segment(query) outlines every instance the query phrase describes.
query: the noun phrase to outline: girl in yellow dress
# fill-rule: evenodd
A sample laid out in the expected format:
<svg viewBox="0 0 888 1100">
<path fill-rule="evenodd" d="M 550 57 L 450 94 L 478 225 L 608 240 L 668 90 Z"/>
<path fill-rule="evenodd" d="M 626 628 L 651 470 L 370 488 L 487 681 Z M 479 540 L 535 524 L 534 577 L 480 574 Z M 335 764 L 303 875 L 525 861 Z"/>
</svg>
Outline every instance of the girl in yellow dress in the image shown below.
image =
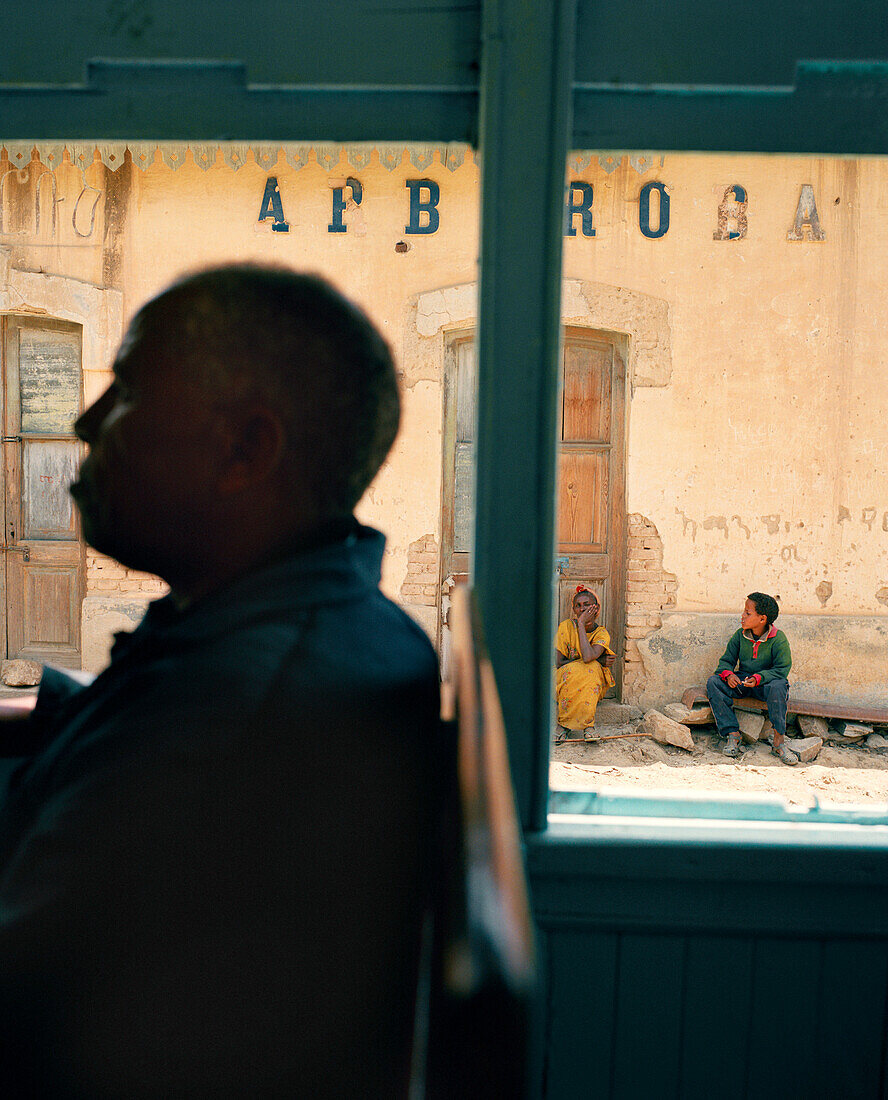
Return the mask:
<svg viewBox="0 0 888 1100">
<path fill-rule="evenodd" d="M 609 667 L 614 661 L 613 651 L 609 648 L 610 638 L 605 628 L 596 624 L 600 607 L 595 595 L 580 584 L 572 600 L 573 618 L 560 622 L 555 639 L 555 681 L 558 729 L 555 740 L 563 740 L 570 731 L 585 730 L 585 738 L 591 741 L 596 710 L 599 700 L 615 682 Z"/>
</svg>

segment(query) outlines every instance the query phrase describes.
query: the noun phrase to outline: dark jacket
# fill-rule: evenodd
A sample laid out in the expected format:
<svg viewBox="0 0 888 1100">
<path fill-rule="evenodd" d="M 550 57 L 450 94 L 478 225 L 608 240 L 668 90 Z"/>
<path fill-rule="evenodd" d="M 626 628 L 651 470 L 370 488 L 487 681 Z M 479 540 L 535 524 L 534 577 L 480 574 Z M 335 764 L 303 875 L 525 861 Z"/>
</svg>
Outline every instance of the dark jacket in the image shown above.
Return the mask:
<svg viewBox="0 0 888 1100">
<path fill-rule="evenodd" d="M 438 762 L 438 677 L 434 652 L 424 634 L 378 590 L 383 537 L 358 525 L 346 538 L 265 567 L 179 614 L 169 596 L 154 603 L 132 635 L 118 636 L 110 666 L 85 688 L 54 672 L 46 676 L 30 731 L 34 750 L 12 773 L 0 820 L 0 1086 L 28 1074 L 45 1096 L 396 1096 L 402 1094 L 408 1069 L 415 978 Z"/>
</svg>

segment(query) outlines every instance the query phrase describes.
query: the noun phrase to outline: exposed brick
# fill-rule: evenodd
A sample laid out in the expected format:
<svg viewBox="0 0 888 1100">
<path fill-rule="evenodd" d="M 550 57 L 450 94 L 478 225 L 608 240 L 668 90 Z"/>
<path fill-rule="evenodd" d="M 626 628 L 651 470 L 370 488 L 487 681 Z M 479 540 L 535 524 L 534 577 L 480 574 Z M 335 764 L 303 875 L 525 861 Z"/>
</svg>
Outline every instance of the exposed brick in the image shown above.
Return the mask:
<svg viewBox="0 0 888 1100">
<path fill-rule="evenodd" d="M 421 584 L 417 584 L 405 582 L 401 587 L 401 596 L 417 596 L 423 594 L 423 587 Z"/>
</svg>

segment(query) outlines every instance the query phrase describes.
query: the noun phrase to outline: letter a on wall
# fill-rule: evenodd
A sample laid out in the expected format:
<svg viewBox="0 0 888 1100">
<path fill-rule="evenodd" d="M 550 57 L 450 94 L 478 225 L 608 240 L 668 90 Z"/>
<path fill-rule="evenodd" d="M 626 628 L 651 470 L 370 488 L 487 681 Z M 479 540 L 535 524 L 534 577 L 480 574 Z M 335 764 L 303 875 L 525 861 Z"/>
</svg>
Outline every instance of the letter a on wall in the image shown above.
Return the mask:
<svg viewBox="0 0 888 1100">
<path fill-rule="evenodd" d="M 787 233 L 787 241 L 799 241 L 807 239 L 814 241 L 821 241 L 825 240 L 825 234 L 821 227 L 818 214 L 812 184 L 803 184 L 801 190 L 793 226 Z"/>
<path fill-rule="evenodd" d="M 273 219 L 272 230 L 278 232 L 289 232 L 289 226 L 284 217 L 282 202 L 278 185 L 277 177 L 268 177 L 266 183 L 258 218 L 259 223 L 268 219 Z"/>
</svg>

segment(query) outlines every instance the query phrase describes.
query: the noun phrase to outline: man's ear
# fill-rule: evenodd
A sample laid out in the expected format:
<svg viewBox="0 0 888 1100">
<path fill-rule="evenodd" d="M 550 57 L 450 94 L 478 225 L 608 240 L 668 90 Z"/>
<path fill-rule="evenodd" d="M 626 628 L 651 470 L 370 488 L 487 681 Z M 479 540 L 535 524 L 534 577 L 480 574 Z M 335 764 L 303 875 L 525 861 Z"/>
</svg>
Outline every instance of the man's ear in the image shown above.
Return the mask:
<svg viewBox="0 0 888 1100">
<path fill-rule="evenodd" d="M 257 405 L 231 413 L 227 427 L 224 461 L 218 484 L 219 491 L 225 493 L 236 493 L 256 487 L 269 480 L 278 470 L 285 450 L 286 434 L 282 420 L 276 412 L 264 406 Z"/>
</svg>

